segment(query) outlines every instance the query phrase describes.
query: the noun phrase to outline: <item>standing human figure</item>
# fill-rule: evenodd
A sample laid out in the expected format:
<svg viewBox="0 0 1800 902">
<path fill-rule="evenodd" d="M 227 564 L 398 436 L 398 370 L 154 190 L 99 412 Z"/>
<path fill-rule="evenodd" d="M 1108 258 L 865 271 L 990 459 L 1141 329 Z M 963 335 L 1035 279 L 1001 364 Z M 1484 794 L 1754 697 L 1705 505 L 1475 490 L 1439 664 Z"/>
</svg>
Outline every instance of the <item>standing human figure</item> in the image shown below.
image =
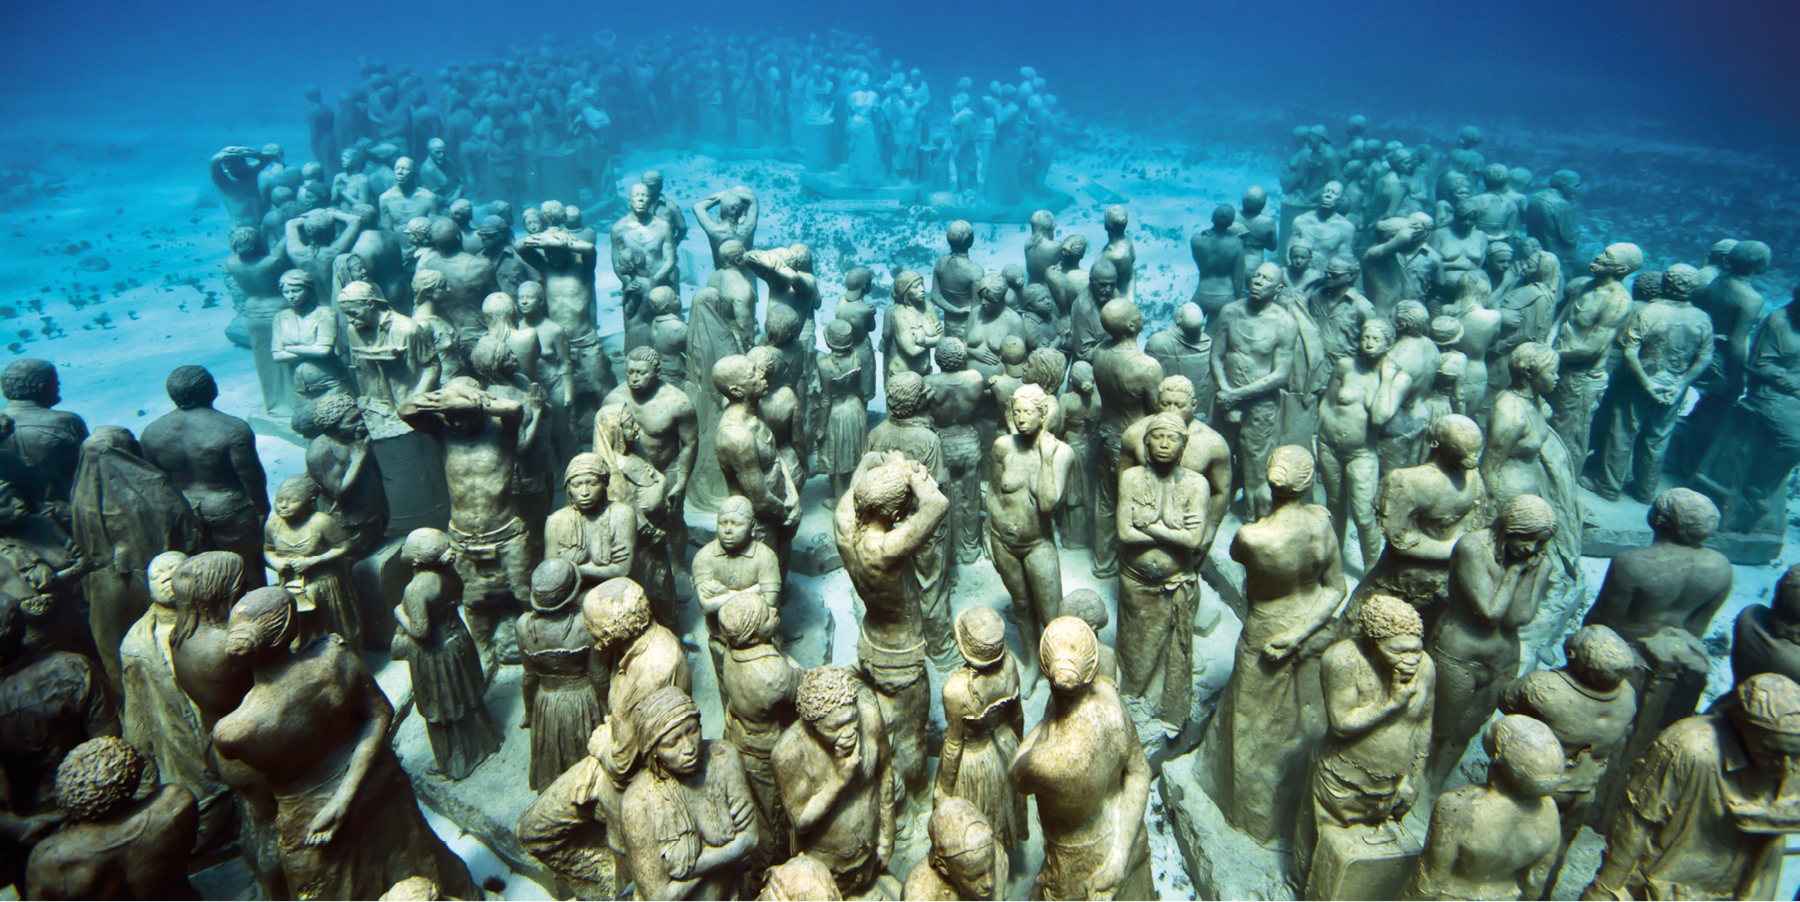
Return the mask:
<svg viewBox="0 0 1800 902">
<path fill-rule="evenodd" d="M 1014 394 L 1011 412 L 1014 432 L 996 440 L 992 453 L 991 475 L 986 507 L 990 556 L 1012 600 L 1016 621 L 1029 650 L 1044 626 L 1057 617 L 1062 596 L 1061 570 L 1051 517 L 1061 501 L 1074 460 L 1073 452 L 1048 430 L 1048 397 L 1035 385 L 1025 385 Z M 1027 685 L 1034 683 L 1039 675 L 1034 658 L 1026 661 Z"/>
<path fill-rule="evenodd" d="M 262 560 L 263 523 L 270 511 L 265 474 L 255 448 L 255 438 L 247 422 L 212 409 L 219 390 L 210 373 L 200 366 L 176 367 L 166 382 L 167 393 L 178 408 L 145 426 L 141 438 L 145 459 L 166 472 L 207 527 L 210 547 L 239 554 L 248 562 Z M 245 584 L 253 588 L 265 584 L 264 569 L 252 565 L 245 573 Z"/>
</svg>

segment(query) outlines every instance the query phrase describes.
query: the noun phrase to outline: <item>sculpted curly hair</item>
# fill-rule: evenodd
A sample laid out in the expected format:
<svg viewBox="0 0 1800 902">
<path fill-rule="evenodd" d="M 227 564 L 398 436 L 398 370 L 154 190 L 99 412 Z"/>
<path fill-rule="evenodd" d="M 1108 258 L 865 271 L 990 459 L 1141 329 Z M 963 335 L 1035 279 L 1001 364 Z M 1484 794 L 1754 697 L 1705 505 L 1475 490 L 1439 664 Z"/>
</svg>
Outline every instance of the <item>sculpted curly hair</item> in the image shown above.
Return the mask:
<svg viewBox="0 0 1800 902">
<path fill-rule="evenodd" d="M 845 668 L 829 665 L 811 668 L 802 676 L 797 689 L 796 700 L 797 710 L 800 716 L 809 723 L 816 723 L 844 705 L 856 703 L 859 687 L 854 677 Z"/>
<path fill-rule="evenodd" d="M 1359 615 L 1359 624 L 1363 637 L 1376 641 L 1406 635 L 1423 637 L 1423 625 L 1420 616 L 1412 606 L 1394 596 L 1374 595 L 1365 600 Z"/>
<path fill-rule="evenodd" d="M 145 767 L 145 761 L 141 754 L 122 739 L 115 737 L 99 737 L 83 743 L 71 751 L 58 767 L 55 779 L 55 792 L 58 805 L 67 812 L 71 820 L 85 822 L 103 818 L 131 800 Z"/>
<path fill-rule="evenodd" d="M 581 603 L 584 622 L 598 643 L 603 646 L 612 646 L 635 640 L 649 628 L 651 621 L 649 602 L 642 588 L 629 578 L 620 577 L 606 581 L 588 592 Z"/>
</svg>

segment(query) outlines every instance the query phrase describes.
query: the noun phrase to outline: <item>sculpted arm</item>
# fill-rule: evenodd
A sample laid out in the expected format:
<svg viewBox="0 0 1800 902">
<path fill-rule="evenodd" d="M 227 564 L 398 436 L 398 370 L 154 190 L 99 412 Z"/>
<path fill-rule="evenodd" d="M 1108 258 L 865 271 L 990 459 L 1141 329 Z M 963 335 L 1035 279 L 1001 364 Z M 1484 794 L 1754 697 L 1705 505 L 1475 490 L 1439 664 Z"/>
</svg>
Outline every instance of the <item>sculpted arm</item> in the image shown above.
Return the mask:
<svg viewBox="0 0 1800 902">
<path fill-rule="evenodd" d="M 1048 460 L 1040 459 L 1038 487 L 1033 494 L 1038 513 L 1045 516 L 1052 514 L 1062 501 L 1073 462 L 1073 453 L 1067 445 L 1050 434 L 1047 420 L 1041 428 L 1037 444 L 1037 452 Z"/>
<path fill-rule="evenodd" d="M 1123 879 L 1137 832 L 1142 830 L 1151 777 L 1146 758 L 1133 737 L 1122 742 L 1124 757 L 1123 787 L 1114 801 L 1112 841 L 1112 848 L 1095 878 L 1095 889 L 1109 895 Z M 1129 733 L 1129 720 L 1126 724 Z"/>
<path fill-rule="evenodd" d="M 392 719 L 393 711 L 385 696 L 369 672 L 349 649 L 340 647 L 337 666 L 354 684 L 351 693 L 363 716 L 363 730 L 353 749 L 344 775 L 326 806 L 310 822 L 304 843 L 309 846 L 327 845 L 337 833 L 359 788 L 375 758 L 387 741 L 387 731 Z"/>
<path fill-rule="evenodd" d="M 897 558 L 909 557 L 919 550 L 943 521 L 949 510 L 949 502 L 936 483 L 920 464 L 909 461 L 911 487 L 917 502 L 916 511 L 898 523 L 884 538 L 885 552 Z"/>
<path fill-rule="evenodd" d="M 1794 339 L 1790 326 L 1785 323 L 1786 312 L 1777 311 L 1766 318 L 1757 337 L 1753 352 L 1747 362 L 1747 369 L 1761 380 L 1768 382 L 1787 394 L 1800 394 L 1800 382 L 1783 362 L 1783 346 Z"/>
<path fill-rule="evenodd" d="M 1360 653 L 1350 644 L 1357 640 L 1343 640 L 1328 652 L 1321 671 L 1328 725 L 1332 735 L 1341 739 L 1350 739 L 1367 732 L 1389 717 L 1406 703 L 1406 697 L 1397 693 L 1391 698 L 1386 692 L 1378 693 L 1375 699 L 1365 702 L 1357 684 L 1357 671 L 1367 666 L 1360 659 Z"/>
<path fill-rule="evenodd" d="M 230 444 L 229 460 L 251 502 L 260 513 L 266 514 L 270 508 L 267 493 L 266 475 L 256 451 L 254 435 L 247 429 Z"/>
<path fill-rule="evenodd" d="M 672 396 L 676 402 L 675 421 L 678 445 L 676 460 L 667 474 L 666 496 L 672 515 L 681 516 L 680 506 L 695 464 L 698 444 L 698 430 L 697 415 L 693 402 L 683 392 Z"/>
</svg>

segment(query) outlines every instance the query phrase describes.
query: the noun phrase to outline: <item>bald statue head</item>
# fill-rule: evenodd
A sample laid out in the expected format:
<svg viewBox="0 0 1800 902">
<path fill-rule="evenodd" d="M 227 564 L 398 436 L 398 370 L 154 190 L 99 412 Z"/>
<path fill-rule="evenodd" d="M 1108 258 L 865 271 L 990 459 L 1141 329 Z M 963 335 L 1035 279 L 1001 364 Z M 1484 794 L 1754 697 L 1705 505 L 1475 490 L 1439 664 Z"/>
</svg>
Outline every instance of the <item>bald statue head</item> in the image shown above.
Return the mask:
<svg viewBox="0 0 1800 902">
<path fill-rule="evenodd" d="M 1196 338 L 1202 333 L 1205 323 L 1204 313 L 1198 304 L 1191 301 L 1183 304 L 1176 312 L 1175 323 L 1188 338 Z"/>
<path fill-rule="evenodd" d="M 1252 218 L 1261 214 L 1266 207 L 1267 201 L 1267 191 L 1259 185 L 1253 185 L 1245 190 L 1240 203 L 1243 215 L 1247 218 Z"/>
<path fill-rule="evenodd" d="M 1659 539 L 1666 539 L 1685 546 L 1698 547 L 1714 535 L 1720 520 L 1720 513 L 1712 501 L 1702 494 L 1686 488 L 1672 488 L 1664 491 L 1656 498 L 1647 515 L 1647 522 Z"/>
<path fill-rule="evenodd" d="M 1135 303 L 1121 298 L 1116 298 L 1107 302 L 1101 311 L 1102 326 L 1113 339 L 1118 340 L 1135 337 L 1141 332 L 1143 325 L 1143 315 Z"/>
</svg>

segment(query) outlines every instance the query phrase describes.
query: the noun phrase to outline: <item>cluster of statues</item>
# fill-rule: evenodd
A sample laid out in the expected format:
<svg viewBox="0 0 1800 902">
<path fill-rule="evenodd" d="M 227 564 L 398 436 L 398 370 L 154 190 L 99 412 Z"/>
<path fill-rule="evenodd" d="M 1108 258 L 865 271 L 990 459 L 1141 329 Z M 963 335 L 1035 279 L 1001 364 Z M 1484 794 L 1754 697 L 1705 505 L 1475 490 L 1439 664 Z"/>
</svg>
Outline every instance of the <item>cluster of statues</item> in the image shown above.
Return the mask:
<svg viewBox="0 0 1800 902">
<path fill-rule="evenodd" d="M 402 158 L 413 161 L 419 185 L 449 204 L 463 197 L 507 200 L 562 195 L 587 206 L 608 199 L 593 195 L 593 186 L 612 184 L 626 142 L 688 142 L 722 153 L 802 157 L 810 170 L 839 175 L 847 187 L 907 186 L 1012 205 L 1043 192 L 1043 179 L 1059 140 L 1072 129 L 1042 77 L 1026 66 L 1015 84 L 994 80 L 979 88 L 967 76 L 936 103 L 922 72 L 887 57 L 870 38 L 835 30 L 805 38 L 781 31 L 725 36 L 699 31 L 626 39 L 607 31 L 531 47 L 509 46 L 493 59 L 447 66 L 434 75 L 435 90 L 410 66 L 359 59 L 354 85 L 329 105 L 317 87 L 306 91 L 306 116 L 314 164 L 286 168 L 281 147 L 243 148 L 219 161 L 231 176 L 285 188 L 276 202 L 311 209 L 359 203 L 372 204 L 396 183 Z"/>
<path fill-rule="evenodd" d="M 185 863 L 234 841 L 267 898 L 375 898 L 400 884 L 480 899 L 466 867 L 428 827 L 390 740 L 395 712 L 363 657 L 381 651 L 406 665 L 437 771 L 455 782 L 488 765 L 508 734 L 484 701 L 501 668 L 517 666 L 530 753 L 517 839 L 580 897 L 991 899 L 1029 877 L 1034 898 L 1154 898 L 1145 820 L 1153 773 L 1139 730 L 1198 739 L 1198 784 L 1236 831 L 1294 854 L 1293 885 L 1309 897 L 1542 898 L 1584 824 L 1608 838 L 1589 898 L 1772 897 L 1787 833 L 1800 832 L 1800 566 L 1733 625 L 1733 687 L 1703 712 L 1711 621 L 1732 594 L 1733 566 L 1708 540 L 1785 524 L 1788 476 L 1800 458 L 1800 304 L 1763 316 L 1754 280 L 1771 262 L 1759 241 L 1717 246 L 1708 264 L 1647 272 L 1634 244 L 1607 245 L 1575 279 L 1574 173 L 1529 196 L 1532 174 L 1485 161 L 1474 128 L 1445 156 L 1372 139 L 1354 118 L 1341 151 L 1323 127 L 1298 129 L 1276 216 L 1256 187 L 1191 240 L 1199 285 L 1168 326 L 1147 335 L 1128 210 L 1107 208 L 1097 254 L 1040 210 L 1018 266 L 977 263 L 971 222 L 951 222 L 932 272 L 894 271 L 882 306 L 874 270 L 853 268 L 828 309 L 806 244 L 759 245 L 756 194 L 740 187 L 692 204 L 714 265 L 685 299 L 679 255 L 689 221 L 653 171 L 631 186 L 604 249 L 576 205 L 544 200 L 511 220 L 524 187 L 510 146 L 601 159 L 611 120 L 629 135 L 706 125 L 727 82 L 739 139 L 776 143 L 847 95 L 852 166 L 879 74 L 897 95 L 878 163 L 897 175 L 926 101 L 924 83 L 856 38 L 717 40 L 699 33 L 652 52 L 597 35 L 598 50 L 541 50 L 441 74 L 434 107 L 417 75 L 371 63 L 337 115 L 315 109 L 314 154 L 344 168 L 289 170 L 274 152 L 227 147 L 212 164 L 234 220 L 227 266 L 265 402 L 307 446 L 304 470 L 270 490 L 249 423 L 213 408 L 219 388 L 203 367 L 177 367 L 165 384 L 173 409 L 135 435 L 64 412 L 53 364 L 18 359 L 0 375 L 0 684 L 0 859 L 31 898 L 191 897 Z M 792 562 L 808 484 L 825 486 L 828 528 L 858 604 L 854 664 L 802 667 L 783 647 L 782 620 L 798 617 Z M 1579 589 L 1583 490 L 1644 501 L 1655 544 L 1614 555 L 1591 609 Z M 1243 631 L 1216 707 L 1197 692 L 1196 638 L 1220 620 L 1208 591 L 1234 598 Z M 1025 86 L 996 86 L 1003 144 L 1048 127 L 1050 99 Z M 602 350 L 595 272 L 605 256 L 621 281 L 622 356 Z M 410 571 L 397 597 L 374 597 L 357 572 L 389 552 Z M 704 736 L 694 674 L 715 674 L 723 734 Z M 952 596 L 987 559 L 1006 597 Z M 1064 565 L 1089 567 L 1102 589 L 1064 593 Z M 1421 802 L 1431 825 L 1421 840 L 1401 820 Z M 906 874 L 895 868 L 907 841 L 925 848 Z M 1047 688 L 1043 717 L 1027 725 L 1026 701 Z M 1043 863 L 1027 876 L 1024 841 L 1036 837 Z"/>
</svg>

